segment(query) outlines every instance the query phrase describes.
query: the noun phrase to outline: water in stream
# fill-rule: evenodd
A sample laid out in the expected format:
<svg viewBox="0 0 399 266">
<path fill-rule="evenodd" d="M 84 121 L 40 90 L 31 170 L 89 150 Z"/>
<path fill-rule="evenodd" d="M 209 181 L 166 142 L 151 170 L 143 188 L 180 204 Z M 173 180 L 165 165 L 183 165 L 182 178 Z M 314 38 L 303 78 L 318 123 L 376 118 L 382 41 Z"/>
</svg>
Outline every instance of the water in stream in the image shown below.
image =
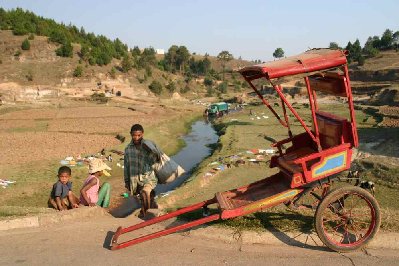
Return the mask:
<svg viewBox="0 0 399 266">
<path fill-rule="evenodd" d="M 192 129 L 189 134 L 182 137 L 185 142 L 186 146 L 175 155 L 171 157 L 171 158 L 186 170 L 186 173 L 181 176 L 177 179 L 170 183 L 166 184 L 159 184 L 156 188 L 157 194 L 164 193 L 172 190 L 181 185 L 191 174 L 191 170 L 201 162 L 205 158 L 210 155 L 211 149 L 207 146 L 210 144 L 215 144 L 218 140 L 218 136 L 210 123 L 206 123 L 203 121 L 197 121 L 192 125 Z"/>
</svg>

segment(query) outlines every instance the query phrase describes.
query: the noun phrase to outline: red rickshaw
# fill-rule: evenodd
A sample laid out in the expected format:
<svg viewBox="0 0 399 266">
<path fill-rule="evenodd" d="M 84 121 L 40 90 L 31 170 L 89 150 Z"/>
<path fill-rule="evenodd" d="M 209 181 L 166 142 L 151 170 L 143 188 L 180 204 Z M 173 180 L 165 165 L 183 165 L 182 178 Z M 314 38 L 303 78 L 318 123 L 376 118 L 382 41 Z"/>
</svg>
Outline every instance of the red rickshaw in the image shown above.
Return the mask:
<svg viewBox="0 0 399 266">
<path fill-rule="evenodd" d="M 328 49 L 313 49 L 299 55 L 267 63 L 241 68 L 239 72 L 265 105 L 288 131 L 288 137 L 272 144 L 279 152 L 271 157 L 270 167 L 278 167 L 278 173 L 256 182 L 239 188 L 217 193 L 213 198 L 143 222 L 126 228 L 119 227 L 114 234 L 111 245 L 112 250 L 120 249 L 138 243 L 219 219 L 223 220 L 248 214 L 283 203 L 294 208 L 301 207 L 316 208 L 314 221 L 317 234 L 324 244 L 335 251 L 346 252 L 358 249 L 367 244 L 377 234 L 381 221 L 379 205 L 373 195 L 361 187 L 349 184 L 331 189 L 332 182 L 339 179 L 338 174 L 350 169 L 353 150 L 359 145 L 354 108 L 345 51 Z M 217 204 L 218 212 L 208 216 L 147 235 L 120 243 L 117 242 L 120 235 L 202 208 L 206 212 L 210 204 Z M 308 126 L 289 102 L 283 93 L 281 84 L 302 78 L 306 86 L 313 125 Z M 341 97 L 349 110 L 348 118 L 339 117 L 331 112 L 322 111 L 318 104 L 316 94 L 321 93 Z M 263 96 L 255 85 L 258 79 L 266 79 L 272 86 L 281 100 L 282 114 L 281 117 Z M 294 135 L 290 129 L 288 109 L 304 129 L 303 133 Z M 298 203 L 306 194 L 314 197 L 315 204 L 311 206 Z"/>
</svg>

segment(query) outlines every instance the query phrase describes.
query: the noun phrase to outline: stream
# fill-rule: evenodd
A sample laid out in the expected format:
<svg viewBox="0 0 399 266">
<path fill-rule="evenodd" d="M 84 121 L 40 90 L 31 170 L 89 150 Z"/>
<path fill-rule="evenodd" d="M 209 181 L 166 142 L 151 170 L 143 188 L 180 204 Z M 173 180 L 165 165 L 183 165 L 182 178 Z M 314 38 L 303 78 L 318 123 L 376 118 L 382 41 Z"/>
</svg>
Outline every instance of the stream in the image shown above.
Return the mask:
<svg viewBox="0 0 399 266">
<path fill-rule="evenodd" d="M 170 183 L 166 184 L 158 184 L 155 190 L 157 195 L 161 193 L 165 193 L 174 189 L 180 186 L 187 178 L 191 176 L 192 170 L 205 158 L 210 155 L 211 151 L 208 145 L 213 144 L 217 142 L 219 137 L 216 133 L 211 124 L 200 120 L 195 122 L 192 126 L 190 133 L 182 137 L 186 145 L 186 146 L 175 155 L 171 157 L 178 164 L 185 169 L 186 173 L 181 176 L 177 179 Z"/>
<path fill-rule="evenodd" d="M 183 168 L 184 168 L 186 172 L 178 178 L 172 182 L 167 184 L 158 184 L 155 190 L 157 195 L 166 194 L 183 184 L 191 175 L 194 168 L 204 159 L 211 154 L 212 150 L 208 145 L 216 143 L 219 137 L 213 128 L 211 123 L 207 123 L 204 121 L 198 120 L 192 124 L 190 133 L 182 137 L 186 145 L 175 155 L 170 157 Z M 111 210 L 110 209 L 110 214 L 119 218 L 125 217 L 133 213 L 136 209 L 140 208 L 140 204 L 133 196 L 125 199 L 121 205 Z"/>
</svg>

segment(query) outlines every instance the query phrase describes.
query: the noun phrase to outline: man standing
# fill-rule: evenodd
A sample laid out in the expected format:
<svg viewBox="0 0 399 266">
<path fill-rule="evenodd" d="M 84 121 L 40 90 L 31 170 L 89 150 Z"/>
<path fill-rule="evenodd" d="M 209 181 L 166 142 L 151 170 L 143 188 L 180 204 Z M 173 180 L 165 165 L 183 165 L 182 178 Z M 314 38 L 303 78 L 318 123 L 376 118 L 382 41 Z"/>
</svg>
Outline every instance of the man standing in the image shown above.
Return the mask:
<svg viewBox="0 0 399 266">
<path fill-rule="evenodd" d="M 145 143 L 152 142 L 143 139 L 144 131 L 143 127 L 139 124 L 134 124 L 131 128 L 130 135 L 131 133 L 132 140 L 125 149 L 124 162 L 124 176 L 125 186 L 129 191 L 131 195 L 140 195 L 141 205 L 142 205 L 140 215 L 145 217 L 146 211 L 150 208 L 158 208 L 154 199 L 155 195 L 154 190 L 158 182 L 157 178 L 153 169 L 153 165 L 159 160 L 159 155 L 152 151 Z"/>
</svg>

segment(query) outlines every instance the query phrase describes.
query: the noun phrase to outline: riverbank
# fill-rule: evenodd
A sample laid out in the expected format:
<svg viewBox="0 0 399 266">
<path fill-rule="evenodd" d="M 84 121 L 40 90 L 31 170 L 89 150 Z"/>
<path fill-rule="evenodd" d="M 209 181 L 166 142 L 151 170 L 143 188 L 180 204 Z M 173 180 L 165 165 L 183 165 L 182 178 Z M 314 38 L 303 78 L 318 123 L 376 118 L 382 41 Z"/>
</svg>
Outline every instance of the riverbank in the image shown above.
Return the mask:
<svg viewBox="0 0 399 266">
<path fill-rule="evenodd" d="M 274 140 L 280 140 L 287 137 L 287 132 L 264 106 L 257 106 L 253 105 L 248 107 L 241 112 L 228 115 L 217 121 L 216 127 L 222 135 L 214 153 L 200 164 L 187 183 L 159 201 L 164 208 L 169 211 L 213 198 L 216 192 L 228 190 L 249 184 L 272 175 L 278 171 L 274 168 L 269 168 L 270 154 L 254 155 L 260 150 L 269 151 Z M 272 228 L 284 231 L 306 231 L 313 230 L 313 224 L 314 212 L 310 210 L 289 210 L 284 205 L 268 209 L 261 212 L 220 222 L 221 226 L 233 227 L 239 230 L 264 230 Z M 399 206 L 395 203 L 399 195 L 399 188 L 391 185 L 384 185 L 383 180 L 386 172 L 396 172 L 399 168 L 393 164 L 389 164 L 388 160 L 372 154 L 367 153 L 367 159 L 359 159 L 363 168 L 361 172 L 363 177 L 377 183 L 375 196 L 381 207 L 382 222 L 381 229 L 388 232 L 399 232 Z M 362 141 L 365 137 L 362 133 L 373 127 L 373 121 L 364 119 L 367 115 L 360 110 L 356 110 L 356 117 L 359 129 L 359 136 Z M 365 167 L 370 160 L 376 160 L 385 166 L 377 172 L 375 169 Z M 298 111 L 306 121 L 310 121 L 308 109 L 304 106 L 297 104 Z M 299 123 L 290 118 L 293 123 L 291 129 L 295 134 L 302 129 Z M 201 212 L 185 216 L 186 220 L 201 217 Z M 333 109 L 338 112 L 343 112 L 338 105 L 331 104 L 328 108 Z M 304 197 L 303 201 L 308 204 L 312 203 L 309 198 Z M 231 163 L 231 160 L 242 160 L 242 163 Z"/>
<path fill-rule="evenodd" d="M 129 103 L 110 103 L 106 105 L 102 105 L 72 101 L 64 101 L 61 106 L 41 106 L 33 105 L 20 108 L 2 106 L 0 111 L 0 133 L 3 158 L 0 162 L 0 178 L 15 181 L 2 190 L 2 196 L 0 200 L 0 219 L 8 219 L 12 217 L 43 213 L 47 212 L 47 201 L 52 185 L 57 179 L 56 175 L 61 160 L 68 156 L 98 154 L 103 148 L 107 156 L 112 154 L 113 160 L 110 164 L 112 168 L 112 177 L 104 177 L 102 181 L 112 183 L 111 197 L 116 200 L 110 203 L 115 204 L 124 190 L 123 181 L 123 169 L 119 166 L 123 164 L 118 154 L 110 152 L 116 150 L 122 151 L 130 140 L 129 131 L 132 123 L 141 123 L 145 129 L 145 137 L 153 140 L 161 146 L 166 153 L 173 154 L 182 148 L 184 144 L 179 137 L 185 135 L 190 129 L 192 122 L 201 117 L 202 108 L 183 102 L 174 102 L 168 101 L 135 103 L 133 109 Z M 81 186 L 87 175 L 87 167 L 77 165 L 72 167 L 73 192 L 78 195 Z M 117 135 L 125 137 L 125 142 L 121 143 L 115 136 Z"/>
</svg>

